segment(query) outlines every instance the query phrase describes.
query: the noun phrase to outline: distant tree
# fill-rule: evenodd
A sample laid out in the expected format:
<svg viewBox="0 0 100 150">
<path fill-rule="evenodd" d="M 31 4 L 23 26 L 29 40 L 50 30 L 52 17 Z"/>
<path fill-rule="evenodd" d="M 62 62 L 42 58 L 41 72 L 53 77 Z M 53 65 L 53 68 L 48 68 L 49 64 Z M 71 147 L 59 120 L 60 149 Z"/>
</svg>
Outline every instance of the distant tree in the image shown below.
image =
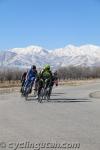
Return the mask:
<svg viewBox="0 0 100 150">
<path fill-rule="evenodd" d="M 62 67 L 58 69 L 58 76 L 60 80 L 63 80 L 68 79 L 66 80 L 71 79 L 69 80 L 73 79 L 80 80 L 78 79 L 83 79 L 96 78 L 100 78 L 100 67 L 83 67 L 79 66 L 75 67 L 73 66 L 69 66 L 67 67 Z"/>
</svg>

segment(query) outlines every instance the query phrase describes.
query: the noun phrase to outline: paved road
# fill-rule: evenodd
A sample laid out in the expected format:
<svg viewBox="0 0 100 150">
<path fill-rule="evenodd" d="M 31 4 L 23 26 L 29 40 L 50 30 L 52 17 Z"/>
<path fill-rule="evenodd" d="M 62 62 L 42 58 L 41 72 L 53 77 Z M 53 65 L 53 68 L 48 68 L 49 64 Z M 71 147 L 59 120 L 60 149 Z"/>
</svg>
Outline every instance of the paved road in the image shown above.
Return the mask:
<svg viewBox="0 0 100 150">
<path fill-rule="evenodd" d="M 55 88 L 49 102 L 44 101 L 42 104 L 38 103 L 33 97 L 32 94 L 29 98 L 27 102 L 22 98 L 18 92 L 7 94 L 1 94 L 0 97 L 0 150 L 17 150 L 21 149 L 25 150 L 29 150 L 28 147 L 31 143 L 34 145 L 36 150 L 39 148 L 38 145 L 35 145 L 37 143 L 59 143 L 64 146 L 63 144 L 66 143 L 66 150 L 72 143 L 80 143 L 80 150 L 100 150 L 100 99 L 97 99 L 89 97 L 89 94 L 100 90 L 100 82 L 95 82 L 97 83 L 92 83 L 79 86 L 64 86 Z M 52 149 L 44 147 L 46 149 Z M 61 149 L 60 147 L 56 150 Z M 25 146 L 26 143 L 26 148 Z"/>
</svg>

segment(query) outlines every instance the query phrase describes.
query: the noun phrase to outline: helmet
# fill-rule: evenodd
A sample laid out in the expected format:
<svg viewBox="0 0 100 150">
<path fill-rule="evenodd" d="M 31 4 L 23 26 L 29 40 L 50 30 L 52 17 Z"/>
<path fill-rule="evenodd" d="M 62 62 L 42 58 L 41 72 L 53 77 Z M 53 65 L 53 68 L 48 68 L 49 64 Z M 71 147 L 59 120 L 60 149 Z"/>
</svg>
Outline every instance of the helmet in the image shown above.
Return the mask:
<svg viewBox="0 0 100 150">
<path fill-rule="evenodd" d="M 34 65 L 33 64 L 32 69 L 36 69 L 36 66 Z"/>
<path fill-rule="evenodd" d="M 50 70 L 50 65 L 48 64 L 46 64 L 44 68 L 48 70 Z"/>
</svg>

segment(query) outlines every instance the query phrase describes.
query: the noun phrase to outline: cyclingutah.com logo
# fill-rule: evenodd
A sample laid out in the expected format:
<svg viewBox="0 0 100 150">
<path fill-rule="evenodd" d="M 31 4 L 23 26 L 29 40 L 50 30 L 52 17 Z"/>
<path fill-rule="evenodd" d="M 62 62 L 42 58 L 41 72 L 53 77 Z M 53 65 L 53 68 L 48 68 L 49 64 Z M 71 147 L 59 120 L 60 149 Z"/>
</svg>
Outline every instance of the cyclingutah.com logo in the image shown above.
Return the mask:
<svg viewBox="0 0 100 150">
<path fill-rule="evenodd" d="M 0 142 L 0 150 L 2 149 L 3 150 L 3 149 L 6 150 L 6 149 L 9 150 L 22 150 L 20 149 L 26 150 L 24 149 L 29 150 L 29 149 L 36 150 L 48 150 L 46 149 L 50 150 L 48 149 L 53 150 L 59 150 L 57 149 L 66 150 L 74 150 L 74 149 L 76 150 L 80 148 L 80 143 L 69 143 L 65 142 L 61 143 L 54 142 L 53 144 L 53 142 L 49 142 L 45 143 L 46 142 L 42 143 L 44 142 L 38 143 L 36 143 L 28 141 L 26 142 L 10 142 L 8 143 L 4 142 Z"/>
</svg>

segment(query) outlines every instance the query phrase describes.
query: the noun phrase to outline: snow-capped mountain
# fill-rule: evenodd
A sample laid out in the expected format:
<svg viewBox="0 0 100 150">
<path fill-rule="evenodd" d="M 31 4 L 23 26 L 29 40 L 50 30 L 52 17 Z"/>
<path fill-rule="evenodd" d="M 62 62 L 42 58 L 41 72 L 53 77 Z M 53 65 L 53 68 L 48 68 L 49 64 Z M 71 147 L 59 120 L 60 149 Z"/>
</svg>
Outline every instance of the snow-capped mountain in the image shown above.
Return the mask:
<svg viewBox="0 0 100 150">
<path fill-rule="evenodd" d="M 38 66 L 39 67 L 43 67 L 44 64 L 50 64 L 54 67 L 65 66 L 73 65 L 74 66 L 100 66 L 100 48 L 99 46 L 91 45 L 85 45 L 78 47 L 71 45 L 65 46 L 67 47 L 52 50 L 48 50 L 38 46 L 31 46 L 24 48 L 17 48 L 11 49 L 4 51 L 0 51 L 0 66 L 9 66 L 24 67 L 28 67 L 34 64 Z"/>
</svg>

